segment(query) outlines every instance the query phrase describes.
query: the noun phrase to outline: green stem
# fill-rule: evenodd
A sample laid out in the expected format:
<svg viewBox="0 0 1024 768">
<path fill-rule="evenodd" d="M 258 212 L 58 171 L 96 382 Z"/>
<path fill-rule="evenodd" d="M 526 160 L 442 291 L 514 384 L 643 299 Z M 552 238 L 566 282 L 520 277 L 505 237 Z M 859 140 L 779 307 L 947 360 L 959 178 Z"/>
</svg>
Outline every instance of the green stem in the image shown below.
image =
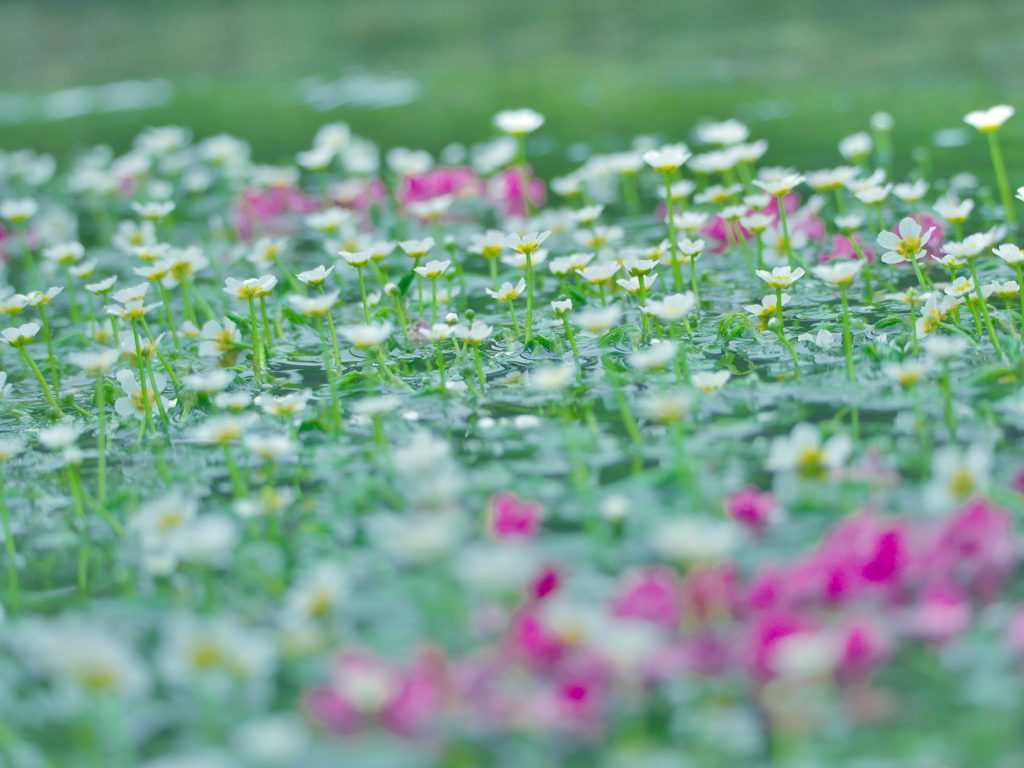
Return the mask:
<svg viewBox="0 0 1024 768">
<path fill-rule="evenodd" d="M 262 366 L 261 343 L 254 298 L 250 295 L 248 301 L 250 316 L 250 328 L 253 345 L 253 369 L 255 378 L 258 384 L 262 382 Z"/>
<path fill-rule="evenodd" d="M 473 350 L 477 374 L 481 389 L 481 393 L 485 392 L 486 384 L 479 349 L 479 344 L 473 344 Z"/>
<path fill-rule="evenodd" d="M 841 284 L 840 288 L 843 316 L 844 349 L 846 360 L 847 375 L 850 382 L 855 380 L 854 366 L 852 352 L 852 337 L 851 332 L 847 288 L 846 284 Z"/>
<path fill-rule="evenodd" d="M 681 291 L 683 282 L 681 268 L 678 262 L 678 247 L 674 216 L 674 202 L 671 189 L 671 173 L 665 173 L 664 178 L 665 182 L 668 226 L 673 277 L 673 284 L 676 292 Z"/>
<path fill-rule="evenodd" d="M 97 447 L 98 451 L 97 467 L 98 481 L 98 499 L 102 504 L 106 499 L 106 452 L 107 446 L 106 423 L 106 402 L 105 381 L 102 374 L 97 377 L 95 398 L 97 410 L 98 422 Z"/>
<path fill-rule="evenodd" d="M 164 306 L 165 314 L 172 337 L 175 349 L 179 351 L 181 350 L 180 342 L 171 307 L 169 293 L 167 289 L 161 281 L 157 281 L 159 286 Z"/>
<path fill-rule="evenodd" d="M 526 253 L 527 291 L 527 307 L 526 322 L 525 341 L 529 342 L 532 336 L 533 311 L 534 301 L 534 277 L 532 255 L 531 251 Z"/>
<path fill-rule="evenodd" d="M 997 138 L 996 131 L 989 131 L 988 136 L 991 155 L 994 168 L 999 186 L 1007 223 L 1013 226 L 1016 220 L 1014 209 L 1014 205 L 1005 165 L 1000 146 Z"/>
<path fill-rule="evenodd" d="M 17 614 L 19 610 L 19 596 L 16 545 L 10 524 L 3 474 L 0 472 L 0 517 L 2 521 L 5 543 L 8 577 L 9 604 L 12 614 Z"/>
<path fill-rule="evenodd" d="M 51 374 L 51 379 L 55 393 L 59 396 L 60 392 L 60 386 L 52 340 L 52 336 L 49 322 L 43 305 L 39 305 L 39 310 L 43 328 L 44 339 L 47 347 L 48 361 Z"/>
<path fill-rule="evenodd" d="M 783 241 L 788 262 L 790 269 L 795 268 L 794 260 L 789 237 L 788 226 L 788 222 L 784 199 L 786 195 L 781 195 L 777 197 L 780 217 L 780 222 L 782 229 Z"/>
<path fill-rule="evenodd" d="M 50 406 L 56 411 L 58 418 L 63 418 L 65 414 L 60 408 L 46 380 L 38 366 L 32 359 L 27 350 L 23 346 L 19 348 L 24 360 L 33 372 L 37 379 Z"/>
<path fill-rule="evenodd" d="M 146 374 L 138 329 L 138 324 L 133 317 L 131 324 L 132 324 L 133 336 L 135 345 L 136 359 L 139 371 L 140 390 L 142 394 L 144 423 L 147 428 L 153 428 L 151 409 L 151 405 L 149 397 L 149 385 L 146 379 Z"/>
<path fill-rule="evenodd" d="M 979 302 L 989 338 L 996 352 L 1002 357 L 1003 353 L 1001 346 L 996 336 L 989 311 L 987 306 L 978 274 L 974 258 L 969 258 L 968 262 L 974 283 L 976 295 Z"/>
</svg>

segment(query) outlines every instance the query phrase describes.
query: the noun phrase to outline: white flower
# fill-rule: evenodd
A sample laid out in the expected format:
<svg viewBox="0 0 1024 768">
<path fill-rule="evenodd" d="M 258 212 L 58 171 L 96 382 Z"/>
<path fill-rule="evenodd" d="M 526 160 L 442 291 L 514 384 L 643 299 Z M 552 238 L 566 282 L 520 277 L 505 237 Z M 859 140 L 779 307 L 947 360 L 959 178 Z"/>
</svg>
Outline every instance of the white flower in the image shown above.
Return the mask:
<svg viewBox="0 0 1024 768">
<path fill-rule="evenodd" d="M 38 212 L 38 204 L 32 198 L 25 198 L 21 199 L 11 199 L 0 201 L 0 218 L 15 223 L 25 222 L 35 216 Z"/>
<path fill-rule="evenodd" d="M 61 424 L 40 431 L 37 436 L 40 444 L 52 451 L 62 450 L 74 445 L 81 433 L 81 429 L 74 426 Z"/>
<path fill-rule="evenodd" d="M 533 132 L 543 125 L 545 119 L 543 115 L 531 109 L 504 110 L 496 114 L 493 119 L 493 123 L 499 130 L 514 136 L 522 136 Z"/>
<path fill-rule="evenodd" d="M 84 256 L 84 246 L 76 240 L 58 244 L 48 247 L 43 250 L 43 256 L 48 259 L 56 262 L 60 264 L 72 264 L 81 260 Z"/>
<path fill-rule="evenodd" d="M 379 347 L 390 337 L 393 329 L 391 324 L 387 322 L 364 324 L 345 326 L 338 329 L 342 336 L 357 348 L 362 349 L 371 349 Z"/>
<path fill-rule="evenodd" d="M 693 402 L 691 394 L 687 392 L 665 392 L 647 396 L 641 403 L 642 410 L 647 417 L 658 423 L 667 423 L 676 422 L 688 417 L 691 413 Z"/>
<path fill-rule="evenodd" d="M 262 397 L 258 398 L 257 403 L 267 415 L 282 418 L 288 418 L 299 415 L 306 409 L 308 402 L 312 396 L 312 390 L 307 388 L 298 392 L 294 392 L 284 396 Z"/>
<path fill-rule="evenodd" d="M 334 266 L 326 267 L 320 265 L 312 270 L 304 271 L 297 274 L 296 277 L 300 280 L 311 286 L 318 286 L 324 284 L 327 279 L 334 269 Z"/>
<path fill-rule="evenodd" d="M 982 132 L 991 132 L 996 130 L 1000 127 L 1011 117 L 1016 113 L 1014 107 L 1007 105 L 998 105 L 987 110 L 975 111 L 968 113 L 964 118 L 964 122 Z"/>
<path fill-rule="evenodd" d="M 851 439 L 846 434 L 836 434 L 823 443 L 821 434 L 816 426 L 805 422 L 795 425 L 788 436 L 774 438 L 766 463 L 766 469 L 777 472 L 797 472 L 805 477 L 825 475 L 827 471 L 837 469 L 844 464 L 853 446 Z"/>
<path fill-rule="evenodd" d="M 515 233 L 507 235 L 504 241 L 505 246 L 512 249 L 521 254 L 531 254 L 536 252 L 544 241 L 551 235 L 551 230 L 546 231 L 528 233 L 522 235 Z"/>
<path fill-rule="evenodd" d="M 477 254 L 489 259 L 499 257 L 505 248 L 505 234 L 500 230 L 488 230 L 483 234 L 472 234 L 470 240 L 469 252 Z"/>
<path fill-rule="evenodd" d="M 740 546 L 743 538 L 735 525 L 729 522 L 691 517 L 662 523 L 654 529 L 648 539 L 649 544 L 656 553 L 667 559 L 690 562 L 716 562 L 728 557 Z"/>
<path fill-rule="evenodd" d="M 171 201 L 152 201 L 143 203 L 133 202 L 131 206 L 134 211 L 142 218 L 148 221 L 161 221 L 175 209 L 175 203 Z"/>
<path fill-rule="evenodd" d="M 225 390 L 235 378 L 234 372 L 224 368 L 213 368 L 202 372 L 189 375 L 183 378 L 183 382 L 192 390 L 204 394 L 211 395 Z"/>
<path fill-rule="evenodd" d="M 804 176 L 797 174 L 788 174 L 777 179 L 763 180 L 758 179 L 753 181 L 754 185 L 760 188 L 769 194 L 778 196 L 785 195 L 797 186 L 804 181 Z"/>
<path fill-rule="evenodd" d="M 473 346 L 481 344 L 493 334 L 493 327 L 480 321 L 474 321 L 471 327 L 467 327 L 461 324 L 454 326 L 454 332 L 457 336 Z"/>
<path fill-rule="evenodd" d="M 620 263 L 612 261 L 600 264 L 589 265 L 581 270 L 580 273 L 584 280 L 591 284 L 598 285 L 607 282 L 613 278 L 620 268 Z"/>
<path fill-rule="evenodd" d="M 343 250 L 339 252 L 339 256 L 352 267 L 360 268 L 367 265 L 374 255 L 369 251 L 351 252 Z"/>
<path fill-rule="evenodd" d="M 974 207 L 974 202 L 970 199 L 962 201 L 958 200 L 952 192 L 947 195 L 937 200 L 933 207 L 937 213 L 951 223 L 963 223 L 968 219 Z"/>
<path fill-rule="evenodd" d="M 415 267 L 415 271 L 425 279 L 438 279 L 444 276 L 445 272 L 451 264 L 451 260 L 438 261 L 440 260 L 431 260 L 424 265 Z"/>
<path fill-rule="evenodd" d="M 575 312 L 572 316 L 573 324 L 588 331 L 596 333 L 602 333 L 609 330 L 617 325 L 621 317 L 621 309 L 612 305 L 611 307 L 586 309 Z"/>
<path fill-rule="evenodd" d="M 758 270 L 754 273 L 770 287 L 777 288 L 789 288 L 799 279 L 805 274 L 805 269 L 798 267 L 794 270 L 787 266 L 775 267 L 770 273 L 765 270 Z"/>
<path fill-rule="evenodd" d="M 564 389 L 572 383 L 576 376 L 576 368 L 572 363 L 560 365 L 541 365 L 532 370 L 529 375 L 529 382 L 531 387 L 542 391 L 556 391 Z"/>
<path fill-rule="evenodd" d="M 124 369 L 118 372 L 116 376 L 124 395 L 115 401 L 114 406 L 117 413 L 124 419 L 144 419 L 146 410 L 146 404 L 141 386 L 132 371 Z M 166 387 L 167 378 L 157 371 L 153 376 L 146 379 L 146 396 L 149 400 L 148 407 L 151 414 L 159 411 L 158 396 L 165 410 L 171 406 L 171 402 L 159 394 Z"/>
<path fill-rule="evenodd" d="M 681 321 L 696 308 L 696 298 L 692 291 L 678 294 L 670 294 L 660 301 L 656 300 L 648 300 L 647 304 L 641 308 L 643 312 L 653 316 L 663 322 L 669 323 Z"/>
<path fill-rule="evenodd" d="M 877 242 L 885 251 L 880 258 L 884 263 L 895 264 L 916 259 L 917 255 L 922 253 L 935 227 L 924 232 L 920 224 L 912 218 L 906 217 L 898 225 L 899 234 L 893 231 L 885 230 L 878 235 Z"/>
<path fill-rule="evenodd" d="M 905 388 L 912 387 L 930 373 L 931 367 L 926 361 L 909 359 L 896 363 L 889 363 L 883 364 L 882 369 L 884 373 Z"/>
<path fill-rule="evenodd" d="M 870 155 L 873 149 L 873 141 L 870 134 L 862 132 L 848 136 L 841 140 L 839 144 L 839 152 L 845 159 L 856 162 L 865 158 Z"/>
<path fill-rule="evenodd" d="M 295 311 L 308 317 L 312 317 L 323 316 L 327 314 L 338 300 L 339 292 L 335 291 L 330 293 L 311 297 L 296 295 L 290 295 L 288 298 L 289 303 Z"/>
<path fill-rule="evenodd" d="M 664 174 L 671 173 L 679 169 L 691 157 L 691 153 L 685 144 L 666 145 L 656 150 L 651 150 L 644 153 L 643 160 L 657 172 Z"/>
<path fill-rule="evenodd" d="M 812 274 L 819 279 L 829 284 L 839 286 L 851 284 L 866 264 L 863 260 L 838 260 L 831 263 L 817 266 L 812 269 Z"/>
<path fill-rule="evenodd" d="M 559 301 L 552 301 L 551 304 L 552 309 L 556 317 L 562 318 L 569 312 L 572 310 L 573 306 L 571 299 L 567 299 Z"/>
<path fill-rule="evenodd" d="M 237 441 L 242 435 L 247 423 L 240 418 L 233 416 L 217 416 L 210 419 L 194 428 L 193 437 L 199 442 L 215 444 L 224 444 Z"/>
<path fill-rule="evenodd" d="M 930 359 L 941 362 L 958 357 L 968 350 L 970 343 L 959 335 L 930 335 L 921 342 L 926 353 Z"/>
<path fill-rule="evenodd" d="M 931 512 L 942 512 L 977 495 L 983 494 L 989 486 L 992 461 L 992 453 L 989 447 L 979 444 L 973 444 L 964 449 L 954 445 L 947 445 L 936 449 L 932 457 L 931 480 L 924 490 L 925 505 Z"/>
<path fill-rule="evenodd" d="M 721 370 L 712 372 L 698 372 L 691 375 L 691 383 L 697 388 L 705 392 L 710 392 L 722 389 L 727 382 L 731 377 L 731 372 L 727 370 Z"/>
<path fill-rule="evenodd" d="M 105 349 L 98 352 L 90 352 L 86 351 L 70 353 L 67 357 L 71 363 L 83 369 L 87 374 L 95 376 L 105 373 L 113 368 L 120 356 L 117 349 Z"/>
<path fill-rule="evenodd" d="M 929 188 L 929 184 L 925 181 L 920 179 L 912 183 L 904 183 L 896 184 L 893 189 L 893 193 L 902 200 L 906 202 L 916 202 L 921 200 L 925 195 Z"/>
<path fill-rule="evenodd" d="M 424 257 L 435 246 L 435 240 L 431 236 L 420 240 L 411 240 L 399 242 L 399 245 L 406 253 L 410 257 L 415 259 Z"/>
<path fill-rule="evenodd" d="M 506 303 L 519 297 L 526 288 L 526 284 L 524 279 L 520 278 L 517 284 L 513 286 L 510 282 L 503 282 L 497 291 L 487 288 L 485 290 L 488 295 L 501 302 Z"/>
<path fill-rule="evenodd" d="M 992 249 L 995 254 L 1007 264 L 1011 266 L 1018 266 L 1024 264 L 1024 253 L 1017 245 L 1010 243 L 1000 245 L 998 248 Z"/>
<path fill-rule="evenodd" d="M 41 328 L 37 323 L 28 323 L 17 327 L 7 328 L 0 331 L 5 341 L 13 347 L 22 347 L 31 342 L 38 333 Z"/>
<path fill-rule="evenodd" d="M 670 341 L 663 341 L 656 344 L 652 344 L 648 349 L 634 353 L 629 357 L 629 361 L 632 366 L 641 370 L 658 370 L 666 367 L 674 360 L 678 351 L 677 345 Z"/>
<path fill-rule="evenodd" d="M 239 300 L 247 300 L 252 297 L 265 296 L 269 294 L 277 284 L 277 278 L 271 275 L 264 275 L 259 277 L 240 281 L 230 277 L 226 278 L 224 292 Z"/>
<path fill-rule="evenodd" d="M 749 130 L 746 125 L 735 119 L 731 119 L 723 122 L 715 122 L 705 123 L 697 127 L 696 134 L 699 141 L 706 144 L 719 144 L 725 146 L 731 146 L 745 142 L 749 135 Z"/>
</svg>

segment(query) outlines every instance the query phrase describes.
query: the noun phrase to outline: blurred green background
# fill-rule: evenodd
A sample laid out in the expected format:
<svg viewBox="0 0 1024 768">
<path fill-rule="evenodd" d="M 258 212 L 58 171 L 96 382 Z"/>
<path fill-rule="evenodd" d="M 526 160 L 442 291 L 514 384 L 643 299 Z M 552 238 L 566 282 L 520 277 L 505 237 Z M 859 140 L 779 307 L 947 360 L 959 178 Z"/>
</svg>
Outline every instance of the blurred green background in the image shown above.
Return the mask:
<svg viewBox="0 0 1024 768">
<path fill-rule="evenodd" d="M 935 132 L 960 127 L 965 111 L 1004 102 L 1020 104 L 1024 86 L 1024 0 L 337 0 L 1 0 L 0 5 L 0 149 L 32 148 L 60 153 L 100 142 L 124 150 L 141 127 L 159 124 L 187 124 L 200 137 L 227 130 L 251 141 L 258 160 L 285 160 L 309 144 L 317 125 L 340 118 L 386 147 L 400 145 L 438 150 L 451 141 L 474 142 L 491 135 L 490 116 L 499 109 L 529 105 L 549 117 L 533 148 L 542 172 L 555 173 L 570 167 L 571 143 L 584 142 L 601 151 L 622 148 L 639 132 L 684 139 L 698 119 L 739 117 L 772 143 L 766 162 L 810 168 L 838 164 L 836 142 L 841 136 L 865 128 L 872 112 L 886 109 L 897 118 L 895 138 L 906 171 L 913 146 L 928 146 L 937 170 L 985 169 L 985 144 L 973 131 Z M 1024 172 L 1024 113 L 1004 129 L 1008 161 Z M 86 88 L 129 80 L 148 82 L 144 87 Z"/>
</svg>

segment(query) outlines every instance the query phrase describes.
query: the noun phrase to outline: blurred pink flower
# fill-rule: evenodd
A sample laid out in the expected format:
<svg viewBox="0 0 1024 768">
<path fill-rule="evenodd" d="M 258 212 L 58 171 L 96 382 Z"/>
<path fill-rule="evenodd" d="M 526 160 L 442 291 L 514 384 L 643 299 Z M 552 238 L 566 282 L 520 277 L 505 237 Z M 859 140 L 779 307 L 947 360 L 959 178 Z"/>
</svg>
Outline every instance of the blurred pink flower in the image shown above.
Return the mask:
<svg viewBox="0 0 1024 768">
<path fill-rule="evenodd" d="M 748 485 L 726 498 L 724 503 L 725 513 L 734 520 L 742 525 L 755 535 L 760 535 L 767 525 L 770 514 L 775 508 L 776 504 L 774 498 L 771 493 L 761 491 L 756 486 Z"/>
<path fill-rule="evenodd" d="M 247 188 L 240 192 L 234 208 L 234 222 L 240 238 L 246 242 L 258 237 L 286 235 L 294 234 L 299 231 L 302 215 L 320 209 L 319 200 L 303 193 L 298 187 L 280 185 L 263 189 Z"/>
<path fill-rule="evenodd" d="M 502 540 L 515 539 L 533 539 L 538 535 L 543 517 L 543 510 L 539 503 L 522 501 L 512 492 L 501 492 L 494 495 L 490 500 L 487 514 L 488 528 L 495 537 Z"/>
</svg>

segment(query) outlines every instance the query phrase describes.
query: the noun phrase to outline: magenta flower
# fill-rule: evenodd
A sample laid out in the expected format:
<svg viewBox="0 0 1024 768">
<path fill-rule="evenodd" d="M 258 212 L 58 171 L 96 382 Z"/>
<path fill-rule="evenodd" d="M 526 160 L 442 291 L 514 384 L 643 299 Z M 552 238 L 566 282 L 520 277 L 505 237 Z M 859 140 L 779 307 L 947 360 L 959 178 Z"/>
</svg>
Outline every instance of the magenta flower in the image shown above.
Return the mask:
<svg viewBox="0 0 1024 768">
<path fill-rule="evenodd" d="M 586 654 L 578 656 L 557 671 L 550 687 L 542 693 L 536 706 L 535 716 L 539 725 L 569 731 L 581 736 L 594 735 L 599 731 L 607 709 L 613 683 L 610 665 L 595 655 Z"/>
<path fill-rule="evenodd" d="M 832 240 L 833 250 L 819 254 L 819 262 L 826 263 L 837 260 L 858 260 L 858 256 L 849 237 L 845 235 L 833 235 Z M 863 247 L 863 238 L 859 235 L 854 234 L 853 237 L 857 244 L 861 246 L 861 251 L 869 263 L 873 263 L 877 259 L 874 250 Z"/>
<path fill-rule="evenodd" d="M 469 166 L 437 166 L 429 171 L 418 174 L 412 174 L 402 177 L 396 197 L 403 205 L 413 202 L 420 202 L 447 195 L 458 197 L 480 197 L 486 192 L 486 183 Z"/>
<path fill-rule="evenodd" d="M 261 189 L 248 188 L 241 191 L 234 207 L 234 223 L 239 236 L 243 241 L 249 241 L 257 237 L 289 235 L 299 231 L 302 215 L 320 209 L 320 204 L 316 199 L 303 193 L 298 187 L 280 185 Z"/>
<path fill-rule="evenodd" d="M 628 573 L 623 577 L 611 611 L 617 618 L 647 621 L 672 629 L 678 625 L 682 614 L 679 581 L 674 572 L 665 567 L 654 567 Z"/>
<path fill-rule="evenodd" d="M 817 624 L 800 614 L 793 612 L 771 612 L 755 616 L 748 629 L 746 665 L 755 676 L 763 680 L 772 678 L 777 672 L 775 666 L 775 652 L 780 641 L 797 634 L 817 631 Z"/>
<path fill-rule="evenodd" d="M 491 178 L 488 196 L 492 205 L 505 217 L 526 217 L 527 209 L 523 194 L 524 188 L 522 174 L 518 167 L 510 167 Z M 546 186 L 542 180 L 532 176 L 532 170 L 528 169 L 529 179 L 529 191 L 531 208 L 535 210 L 543 206 L 546 202 Z"/>
<path fill-rule="evenodd" d="M 534 539 L 538 535 L 543 517 L 543 510 L 539 503 L 524 502 L 511 492 L 500 492 L 491 497 L 487 514 L 489 531 L 497 538 L 503 540 L 522 539 Z"/>
<path fill-rule="evenodd" d="M 771 512 L 775 509 L 776 505 L 774 498 L 771 493 L 760 491 L 756 486 L 748 485 L 727 497 L 724 504 L 726 514 L 749 530 L 755 537 L 761 535 L 768 523 Z"/>
<path fill-rule="evenodd" d="M 341 735 L 350 735 L 376 726 L 407 738 L 413 738 L 427 731 L 439 714 L 443 704 L 446 674 L 446 662 L 439 652 L 425 650 L 420 652 L 409 668 L 404 669 L 366 653 L 355 651 L 344 652 L 335 659 L 327 685 L 314 689 L 304 697 L 304 707 L 312 719 L 329 730 Z"/>
<path fill-rule="evenodd" d="M 843 628 L 839 642 L 840 654 L 836 670 L 836 677 L 839 682 L 846 685 L 865 682 L 891 653 L 892 647 L 891 640 L 878 624 L 859 617 Z"/>
</svg>

